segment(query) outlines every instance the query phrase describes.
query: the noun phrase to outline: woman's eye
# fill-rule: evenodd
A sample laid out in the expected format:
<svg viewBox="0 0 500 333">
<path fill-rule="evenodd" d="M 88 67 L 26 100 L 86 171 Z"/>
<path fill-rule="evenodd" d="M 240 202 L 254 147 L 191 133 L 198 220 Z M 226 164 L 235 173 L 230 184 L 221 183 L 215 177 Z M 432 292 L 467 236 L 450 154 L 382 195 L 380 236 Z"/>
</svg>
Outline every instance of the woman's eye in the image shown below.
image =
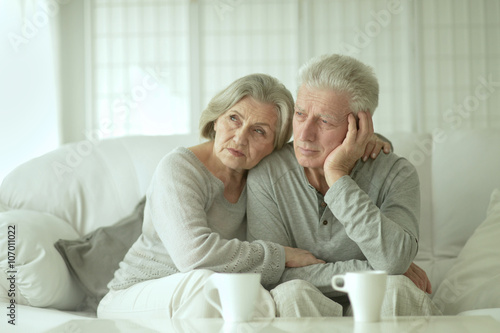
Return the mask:
<svg viewBox="0 0 500 333">
<path fill-rule="evenodd" d="M 259 134 L 264 135 L 265 133 L 265 131 L 261 129 L 256 129 L 255 131 Z"/>
<path fill-rule="evenodd" d="M 234 115 L 230 115 L 229 117 L 231 121 L 237 121 L 237 117 Z"/>
<path fill-rule="evenodd" d="M 328 121 L 324 119 L 321 119 L 321 122 L 324 124 L 328 124 Z"/>
</svg>

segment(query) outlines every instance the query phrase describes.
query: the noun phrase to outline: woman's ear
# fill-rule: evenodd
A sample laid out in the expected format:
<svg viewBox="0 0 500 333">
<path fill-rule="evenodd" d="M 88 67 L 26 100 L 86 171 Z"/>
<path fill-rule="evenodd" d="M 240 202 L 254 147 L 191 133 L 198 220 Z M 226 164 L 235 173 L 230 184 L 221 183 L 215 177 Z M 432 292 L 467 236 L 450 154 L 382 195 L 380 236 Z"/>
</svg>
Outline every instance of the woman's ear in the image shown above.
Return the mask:
<svg viewBox="0 0 500 333">
<path fill-rule="evenodd" d="M 216 119 L 213 123 L 213 128 L 216 133 L 217 130 L 217 120 L 219 119 Z"/>
</svg>

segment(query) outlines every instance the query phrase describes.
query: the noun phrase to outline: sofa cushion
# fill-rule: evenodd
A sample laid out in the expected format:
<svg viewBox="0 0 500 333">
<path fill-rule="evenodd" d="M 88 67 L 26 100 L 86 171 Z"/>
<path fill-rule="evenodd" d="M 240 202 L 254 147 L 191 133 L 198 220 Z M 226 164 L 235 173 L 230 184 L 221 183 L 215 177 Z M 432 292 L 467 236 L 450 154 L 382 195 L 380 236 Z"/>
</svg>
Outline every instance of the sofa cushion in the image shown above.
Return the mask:
<svg viewBox="0 0 500 333">
<path fill-rule="evenodd" d="M 433 247 L 435 258 L 456 258 L 467 241 L 474 231 L 484 219 L 490 195 L 494 189 L 500 187 L 500 174 L 499 170 L 500 158 L 498 147 L 500 147 L 500 131 L 459 130 L 461 131 L 444 131 L 439 140 L 434 140 L 432 163 L 433 237 Z"/>
<path fill-rule="evenodd" d="M 427 272 L 434 292 L 440 281 L 439 278 L 442 268 L 449 269 L 450 266 L 448 262 L 437 264 L 433 254 L 433 249 L 432 242 L 433 238 L 432 233 L 433 226 L 432 207 L 432 189 L 431 176 L 432 154 L 434 139 L 430 134 L 416 134 L 405 132 L 396 132 L 388 134 L 388 138 L 393 142 L 395 153 L 409 160 L 415 167 L 419 176 L 420 184 L 420 197 L 421 207 L 420 212 L 418 252 L 414 262 Z"/>
<path fill-rule="evenodd" d="M 128 215 L 135 205 L 145 194 L 155 168 L 163 156 L 178 146 L 195 144 L 196 137 L 184 135 L 174 135 L 172 136 L 135 136 L 109 139 L 98 141 L 92 138 L 63 146 L 58 149 L 22 164 L 7 175 L 0 186 L 0 202 L 11 209 L 26 209 L 49 213 L 66 221 L 82 236 L 100 227 L 109 225 Z"/>
<path fill-rule="evenodd" d="M 495 189 L 491 195 L 490 202 L 487 211 L 487 217 L 475 231 L 460 253 L 455 264 L 448 272 L 445 278 L 437 290 L 433 299 L 444 315 L 454 315 L 464 311 L 488 308 L 500 308 L 500 264 L 499 256 L 500 252 L 500 189 Z"/>
<path fill-rule="evenodd" d="M 431 232 L 432 228 L 432 219 L 431 172 L 433 137 L 429 134 L 412 134 L 405 132 L 396 132 L 390 134 L 388 137 L 393 143 L 395 153 L 400 156 L 404 157 L 410 161 L 415 167 L 419 176 L 420 184 L 420 201 L 421 203 L 419 233 L 419 249 L 416 259 L 418 261 L 429 261 L 432 257 L 432 236 Z"/>
<path fill-rule="evenodd" d="M 145 196 L 137 205 L 133 213 L 111 226 L 102 227 L 78 239 L 73 239 L 69 240 L 63 239 L 58 240 L 54 245 L 64 259 L 71 273 L 82 289 L 87 294 L 86 306 L 85 310 L 96 311 L 99 302 L 106 295 L 109 290 L 106 286 L 112 278 L 120 263 L 129 249 L 141 234 L 145 202 Z"/>
<path fill-rule="evenodd" d="M 66 222 L 52 215 L 28 210 L 13 210 L 0 213 L 0 228 L 1 232 L 0 243 L 0 287 L 0 301 L 9 302 L 11 298 L 15 297 L 15 303 L 39 307 L 50 307 L 62 310 L 71 310 L 77 308 L 84 298 L 84 293 L 72 278 L 63 260 L 52 244 L 59 238 L 73 239 L 78 237 L 77 232 Z"/>
</svg>

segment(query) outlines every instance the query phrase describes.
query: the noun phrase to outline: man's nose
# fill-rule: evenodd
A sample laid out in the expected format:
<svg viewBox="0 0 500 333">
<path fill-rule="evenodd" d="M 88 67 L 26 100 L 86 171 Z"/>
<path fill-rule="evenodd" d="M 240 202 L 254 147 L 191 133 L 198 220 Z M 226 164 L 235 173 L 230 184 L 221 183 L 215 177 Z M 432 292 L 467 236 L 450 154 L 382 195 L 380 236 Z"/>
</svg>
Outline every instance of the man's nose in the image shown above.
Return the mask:
<svg viewBox="0 0 500 333">
<path fill-rule="evenodd" d="M 310 117 L 303 122 L 300 127 L 301 132 L 300 133 L 299 140 L 304 141 L 313 141 L 315 137 L 316 133 L 316 129 L 315 129 L 313 117 Z"/>
</svg>

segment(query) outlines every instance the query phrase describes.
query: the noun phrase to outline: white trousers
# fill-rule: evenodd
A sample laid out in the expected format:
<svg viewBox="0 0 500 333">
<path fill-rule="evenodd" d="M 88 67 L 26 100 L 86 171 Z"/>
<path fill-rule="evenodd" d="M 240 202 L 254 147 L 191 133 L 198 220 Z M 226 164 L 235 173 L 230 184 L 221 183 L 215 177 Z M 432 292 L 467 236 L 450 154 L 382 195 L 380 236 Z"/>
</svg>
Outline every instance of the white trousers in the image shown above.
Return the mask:
<svg viewBox="0 0 500 333">
<path fill-rule="evenodd" d="M 294 280 L 283 283 L 270 291 L 275 301 L 277 317 L 314 317 L 343 316 L 343 307 L 331 299 L 325 296 L 313 285 L 303 280 Z M 419 316 L 442 315 L 441 311 L 437 307 L 426 293 L 421 290 L 407 277 L 402 275 L 387 276 L 387 288 L 381 311 L 381 317 L 408 316 Z M 349 305 L 345 312 L 345 316 L 352 316 L 352 307 Z"/>
<path fill-rule="evenodd" d="M 222 316 L 205 298 L 203 291 L 207 278 L 214 273 L 207 270 L 196 270 L 186 273 L 179 273 L 167 277 L 141 282 L 125 290 L 111 291 L 101 301 L 98 308 L 98 318 L 117 319 L 123 318 L 142 321 L 148 318 L 154 319 L 171 318 L 177 319 L 186 318 L 217 318 Z M 259 318 L 290 317 L 327 317 L 343 315 L 343 307 L 331 299 L 325 296 L 313 285 L 303 280 L 293 280 L 281 284 L 269 292 L 262 287 L 256 304 L 254 317 Z M 415 286 L 413 282 L 405 276 L 389 276 L 387 282 L 387 289 L 382 309 L 382 317 L 405 316 L 425 316 L 442 314 L 432 301 L 428 295 Z M 352 310 L 349 306 L 344 313 L 348 316 L 352 316 Z"/>
<path fill-rule="evenodd" d="M 221 315 L 205 298 L 203 291 L 204 286 L 207 280 L 214 272 L 207 270 L 196 270 L 186 273 L 180 273 L 165 277 L 141 282 L 123 290 L 111 291 L 102 299 L 96 312 L 99 318 L 141 320 L 148 318 L 156 319 L 167 318 L 181 319 L 186 318 L 208 318 L 221 317 Z M 269 292 L 262 287 L 255 306 L 254 317 L 265 318 L 272 318 L 276 317 L 275 304 Z"/>
</svg>

